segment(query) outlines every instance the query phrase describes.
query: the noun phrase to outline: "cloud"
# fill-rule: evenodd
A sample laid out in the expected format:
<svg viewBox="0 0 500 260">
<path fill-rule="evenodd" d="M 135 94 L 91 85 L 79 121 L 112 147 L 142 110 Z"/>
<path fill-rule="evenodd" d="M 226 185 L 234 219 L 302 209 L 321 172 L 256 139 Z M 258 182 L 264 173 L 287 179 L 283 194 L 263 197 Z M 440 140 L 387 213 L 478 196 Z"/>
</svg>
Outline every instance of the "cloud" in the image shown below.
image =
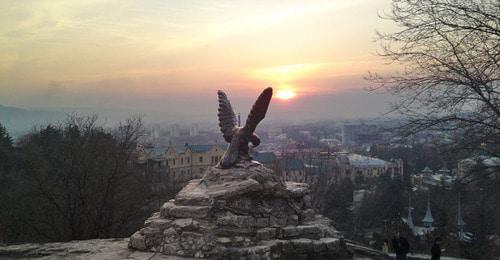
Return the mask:
<svg viewBox="0 0 500 260">
<path fill-rule="evenodd" d="M 385 7 L 387 0 L 323 1 L 308 2 L 304 1 L 158 1 L 95 0 L 89 1 L 67 0 L 42 0 L 38 1 L 18 1 L 0 5 L 0 103 L 19 105 L 122 108 L 183 114 L 202 114 L 213 105 L 213 92 L 220 88 L 230 91 L 235 98 L 244 104 L 247 97 L 256 95 L 265 86 L 296 88 L 301 96 L 308 97 L 340 94 L 350 89 L 362 89 L 366 83 L 361 80 L 363 74 L 378 64 L 378 60 L 369 54 L 374 45 L 371 40 L 374 27 L 378 22 L 376 7 Z"/>
</svg>

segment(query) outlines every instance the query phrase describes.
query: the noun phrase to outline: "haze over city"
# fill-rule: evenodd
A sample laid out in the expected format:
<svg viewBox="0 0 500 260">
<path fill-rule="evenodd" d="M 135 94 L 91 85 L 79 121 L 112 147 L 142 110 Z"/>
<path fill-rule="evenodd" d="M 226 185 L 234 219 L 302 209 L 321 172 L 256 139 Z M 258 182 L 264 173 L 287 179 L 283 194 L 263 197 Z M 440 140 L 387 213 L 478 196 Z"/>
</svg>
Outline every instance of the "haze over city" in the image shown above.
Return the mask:
<svg viewBox="0 0 500 260">
<path fill-rule="evenodd" d="M 315 259 L 431 260 L 500 259 L 500 217 L 500 0 L 316 0 L 19 0 L 0 2 L 0 259 L 215 259 L 294 260 Z"/>
<path fill-rule="evenodd" d="M 275 99 L 269 117 L 284 120 L 318 120 L 323 119 L 379 116 L 388 110 L 389 96 L 368 93 L 366 89 L 370 84 L 362 78 L 370 71 L 382 72 L 388 69 L 376 54 L 377 48 L 374 38 L 376 29 L 390 31 L 395 26 L 377 16 L 387 11 L 390 6 L 388 0 L 324 1 L 307 2 L 301 1 L 219 1 L 215 3 L 199 1 L 16 1 L 0 9 L 0 105 L 70 111 L 101 112 L 124 117 L 131 114 L 143 114 L 152 120 L 162 119 L 203 121 L 214 116 L 217 110 L 214 104 L 216 89 L 224 89 L 242 111 L 247 111 L 252 101 L 246 97 L 255 95 L 266 86 L 273 86 L 278 94 L 284 91 L 290 99 Z"/>
</svg>

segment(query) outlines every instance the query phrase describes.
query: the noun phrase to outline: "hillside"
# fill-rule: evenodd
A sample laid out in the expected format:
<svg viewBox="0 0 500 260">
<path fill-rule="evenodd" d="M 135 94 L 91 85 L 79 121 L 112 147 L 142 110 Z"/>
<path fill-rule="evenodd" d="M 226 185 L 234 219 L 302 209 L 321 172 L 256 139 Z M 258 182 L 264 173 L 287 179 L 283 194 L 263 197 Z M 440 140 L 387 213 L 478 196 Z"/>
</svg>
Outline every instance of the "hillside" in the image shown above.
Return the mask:
<svg viewBox="0 0 500 260">
<path fill-rule="evenodd" d="M 65 117 L 65 115 L 63 112 L 53 111 L 38 109 L 30 109 L 14 107 L 0 105 L 0 123 L 6 127 L 9 132 L 11 136 L 15 138 L 26 133 L 35 126 L 42 125 L 49 123 L 53 123 L 59 121 Z"/>
</svg>

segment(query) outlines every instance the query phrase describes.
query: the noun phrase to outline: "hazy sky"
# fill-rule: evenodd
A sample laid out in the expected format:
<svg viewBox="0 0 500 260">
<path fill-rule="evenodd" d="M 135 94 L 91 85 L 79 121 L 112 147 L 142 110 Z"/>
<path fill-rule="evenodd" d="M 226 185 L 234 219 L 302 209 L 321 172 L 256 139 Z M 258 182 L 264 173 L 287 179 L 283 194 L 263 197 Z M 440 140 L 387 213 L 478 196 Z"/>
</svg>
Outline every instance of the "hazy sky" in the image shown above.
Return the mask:
<svg viewBox="0 0 500 260">
<path fill-rule="evenodd" d="M 368 85 L 362 78 L 367 72 L 383 69 L 383 62 L 375 56 L 378 44 L 373 42 L 376 29 L 384 31 L 392 30 L 392 24 L 377 17 L 378 13 L 389 10 L 389 0 L 271 1 L 182 1 L 68 0 L 29 1 L 20 0 L 0 2 L 0 104 L 17 106 L 94 108 L 158 114 L 200 117 L 215 114 L 216 89 L 224 89 L 242 109 L 247 109 L 260 90 L 267 86 L 294 91 L 298 96 L 290 100 L 274 100 L 274 117 L 284 113 L 323 118 L 376 115 L 384 111 L 388 100 L 387 96 L 367 95 L 362 89 Z"/>
</svg>

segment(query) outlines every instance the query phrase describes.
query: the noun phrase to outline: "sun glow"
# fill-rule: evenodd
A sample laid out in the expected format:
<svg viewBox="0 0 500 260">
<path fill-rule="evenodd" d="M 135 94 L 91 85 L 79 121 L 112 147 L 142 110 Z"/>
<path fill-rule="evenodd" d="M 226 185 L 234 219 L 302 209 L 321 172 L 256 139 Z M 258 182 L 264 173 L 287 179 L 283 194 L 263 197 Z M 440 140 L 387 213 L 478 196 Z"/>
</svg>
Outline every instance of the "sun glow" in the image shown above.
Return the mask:
<svg viewBox="0 0 500 260">
<path fill-rule="evenodd" d="M 276 96 L 278 99 L 287 100 L 294 98 L 296 95 L 296 94 L 293 90 L 287 89 L 282 89 L 277 91 Z"/>
</svg>

